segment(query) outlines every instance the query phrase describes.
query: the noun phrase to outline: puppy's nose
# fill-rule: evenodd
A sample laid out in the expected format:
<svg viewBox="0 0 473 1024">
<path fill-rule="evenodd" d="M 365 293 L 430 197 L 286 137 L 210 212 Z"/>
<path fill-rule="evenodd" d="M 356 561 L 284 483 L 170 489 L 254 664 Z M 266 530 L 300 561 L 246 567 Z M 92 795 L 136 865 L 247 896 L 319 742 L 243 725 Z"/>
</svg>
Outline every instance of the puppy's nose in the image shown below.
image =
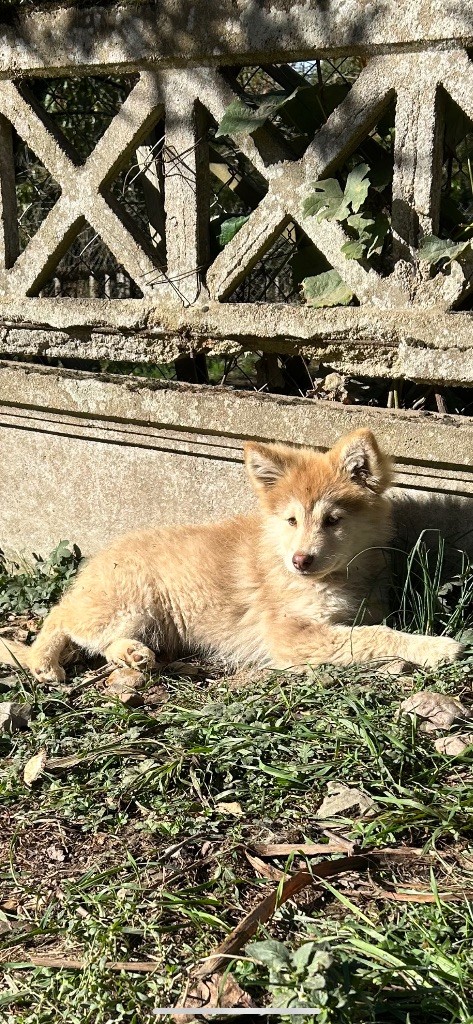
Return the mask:
<svg viewBox="0 0 473 1024">
<path fill-rule="evenodd" d="M 313 556 L 309 554 L 302 552 L 296 552 L 293 556 L 292 560 L 293 564 L 297 570 L 302 571 L 307 571 L 311 566 L 314 560 Z"/>
</svg>

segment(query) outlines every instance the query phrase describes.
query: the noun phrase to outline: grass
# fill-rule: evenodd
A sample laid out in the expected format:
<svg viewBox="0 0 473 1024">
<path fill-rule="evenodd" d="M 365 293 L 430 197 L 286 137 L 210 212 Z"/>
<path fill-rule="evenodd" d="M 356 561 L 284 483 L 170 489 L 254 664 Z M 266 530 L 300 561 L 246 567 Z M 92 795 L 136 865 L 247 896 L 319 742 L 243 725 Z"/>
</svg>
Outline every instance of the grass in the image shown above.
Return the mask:
<svg viewBox="0 0 473 1024">
<path fill-rule="evenodd" d="M 319 842 L 325 839 L 316 813 L 331 781 L 361 789 L 374 802 L 370 815 L 335 818 L 330 828 L 366 849 L 407 846 L 422 848 L 425 854 L 385 862 L 367 876 L 350 873 L 286 903 L 232 963 L 232 974 L 259 1006 L 307 1006 L 307 1015 L 298 1020 L 355 1024 L 473 1022 L 472 904 L 465 899 L 450 903 L 438 895 L 473 892 L 472 755 L 446 759 L 410 720 L 396 718 L 401 698 L 424 687 L 458 695 L 471 705 L 472 660 L 468 659 L 434 674 L 390 679 L 364 671 L 324 668 L 299 677 L 281 673 L 249 673 L 228 679 L 204 668 L 193 678 L 170 672 L 148 677 L 143 707 L 132 709 L 107 696 L 103 673 L 77 664 L 65 687 L 43 689 L 24 674 L 5 669 L 0 681 L 0 699 L 28 700 L 34 708 L 29 729 L 0 737 L 0 1016 L 2 1024 L 152 1022 L 154 1006 L 172 1006 L 185 984 L 189 969 L 212 949 L 276 884 L 258 875 L 244 854 L 258 842 Z M 409 558 L 408 582 L 396 592 L 398 622 L 466 635 L 471 580 L 466 565 L 449 588 L 421 546 Z M 25 633 L 36 628 L 39 615 L 73 572 L 78 558 L 63 546 L 44 564 L 1 576 L 0 607 L 4 622 Z M 25 761 L 44 748 L 50 758 L 70 756 L 73 764 L 48 769 L 29 789 L 22 780 Z M 87 964 L 82 971 L 30 968 L 31 954 L 79 958 Z M 154 960 L 153 974 L 111 973 L 105 961 Z M 388 889 L 432 894 L 431 904 L 396 902 L 385 895 Z M 285 868 L 285 858 L 274 858 L 273 866 Z"/>
</svg>

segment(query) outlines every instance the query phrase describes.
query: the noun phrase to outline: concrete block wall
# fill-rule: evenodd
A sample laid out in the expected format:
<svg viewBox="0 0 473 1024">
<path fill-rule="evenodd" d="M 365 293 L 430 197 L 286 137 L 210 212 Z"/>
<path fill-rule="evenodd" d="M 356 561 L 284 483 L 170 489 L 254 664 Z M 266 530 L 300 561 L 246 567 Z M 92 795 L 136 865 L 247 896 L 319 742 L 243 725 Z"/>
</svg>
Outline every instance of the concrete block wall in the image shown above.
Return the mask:
<svg viewBox="0 0 473 1024">
<path fill-rule="evenodd" d="M 26 11 L 0 29 L 0 357 L 1 545 L 45 551 L 65 535 L 88 551 L 119 529 L 163 517 L 170 521 L 219 515 L 250 500 L 242 489 L 241 440 L 252 436 L 327 447 L 348 427 L 369 422 L 398 462 L 398 482 L 418 497 L 420 514 L 439 517 L 450 536 L 467 538 L 471 528 L 471 429 L 466 418 L 404 414 L 297 399 L 243 395 L 225 389 L 158 387 L 130 380 L 44 369 L 23 362 L 48 357 L 162 363 L 190 353 L 275 352 L 317 358 L 344 372 L 462 386 L 473 385 L 472 312 L 455 310 L 467 302 L 473 285 L 473 266 L 454 262 L 449 273 L 433 275 L 417 255 L 422 236 L 438 232 L 441 183 L 439 139 L 442 128 L 441 95 L 445 92 L 473 120 L 473 21 L 467 9 L 434 9 L 420 0 L 404 0 L 383 8 L 375 1 L 289 5 L 283 0 L 255 4 L 240 0 L 164 0 L 158 7 L 144 3 Z M 316 310 L 301 306 L 228 301 L 239 283 L 290 220 L 300 224 L 312 181 L 335 172 L 394 99 L 396 106 L 392 223 L 396 260 L 393 272 L 383 277 L 363 260 L 346 260 L 339 250 L 346 238 L 339 223 L 304 218 L 304 231 L 354 292 L 358 306 Z M 218 122 L 235 93 L 220 68 L 345 54 L 363 56 L 363 71 L 299 160 L 291 159 L 265 127 L 238 139 L 239 148 L 267 183 L 267 193 L 240 230 L 210 265 L 206 243 L 205 202 L 208 168 L 202 152 L 202 110 Z M 138 81 L 87 160 L 81 164 L 48 115 L 29 98 L 23 77 L 138 72 Z M 167 176 L 161 244 L 152 251 L 114 201 L 109 187 L 116 173 L 147 140 L 151 127 L 165 115 L 167 153 L 186 154 L 186 173 Z M 86 219 L 143 292 L 143 299 L 55 299 L 36 296 Z M 14 192 L 13 127 L 28 144 L 61 188 L 61 195 L 20 255 Z"/>
</svg>

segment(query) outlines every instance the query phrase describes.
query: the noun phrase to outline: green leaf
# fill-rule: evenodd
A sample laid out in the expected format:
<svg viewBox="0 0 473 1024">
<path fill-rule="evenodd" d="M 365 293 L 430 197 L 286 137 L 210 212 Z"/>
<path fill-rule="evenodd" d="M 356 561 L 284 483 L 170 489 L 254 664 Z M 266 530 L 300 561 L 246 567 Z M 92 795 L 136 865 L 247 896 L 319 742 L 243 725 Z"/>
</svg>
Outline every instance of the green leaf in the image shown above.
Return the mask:
<svg viewBox="0 0 473 1024">
<path fill-rule="evenodd" d="M 305 199 L 303 205 L 303 213 L 304 217 L 316 215 L 318 220 L 324 219 L 342 221 L 349 215 L 350 211 L 347 205 L 341 188 L 339 182 L 335 179 L 330 178 L 314 182 L 313 185 L 314 192 Z"/>
<path fill-rule="evenodd" d="M 370 181 L 368 176 L 370 169 L 367 164 L 363 163 L 353 169 L 348 175 L 344 195 L 346 203 L 350 203 L 354 214 L 357 213 L 367 198 L 370 185 Z"/>
<path fill-rule="evenodd" d="M 226 109 L 215 134 L 215 138 L 227 135 L 235 137 L 253 132 L 264 124 L 267 119 L 272 116 L 283 106 L 296 96 L 298 90 L 294 89 L 290 94 L 282 92 L 267 93 L 260 104 L 255 108 L 250 107 L 239 98 L 234 99 Z"/>
<path fill-rule="evenodd" d="M 292 955 L 292 963 L 298 972 L 302 971 L 306 968 L 313 957 L 315 948 L 315 942 L 307 942 L 298 948 Z"/>
<path fill-rule="evenodd" d="M 351 301 L 353 294 L 347 287 L 337 271 L 333 269 L 329 271 L 313 277 L 305 278 L 302 283 L 304 295 L 308 304 L 309 305 L 317 308 L 340 305 L 346 305 Z"/>
<path fill-rule="evenodd" d="M 374 219 L 365 217 L 358 213 L 347 218 L 347 224 L 358 233 L 358 238 L 354 240 L 350 239 L 340 249 L 348 259 L 359 259 L 364 255 L 371 256 L 373 252 L 381 250 L 386 235 L 390 227 L 390 222 L 384 214 L 380 214 Z"/>
<path fill-rule="evenodd" d="M 434 264 L 445 258 L 449 261 L 453 261 L 468 248 L 472 243 L 468 240 L 456 243 L 449 239 L 441 239 L 434 235 L 428 235 L 423 238 L 418 251 L 419 259 Z"/>
<path fill-rule="evenodd" d="M 366 245 L 361 239 L 353 240 L 350 239 L 341 246 L 341 252 L 345 255 L 347 259 L 358 259 L 362 258 L 366 250 Z"/>
<path fill-rule="evenodd" d="M 230 242 L 244 224 L 249 219 L 249 215 L 242 215 L 233 217 L 226 220 L 221 224 L 220 233 L 218 239 L 220 244 L 223 246 Z"/>
<path fill-rule="evenodd" d="M 266 941 L 248 943 L 246 947 L 246 954 L 252 957 L 269 968 L 278 969 L 290 967 L 290 955 L 284 944 L 275 940 L 264 940 Z"/>
<path fill-rule="evenodd" d="M 368 249 L 367 256 L 370 257 L 374 251 L 381 251 L 385 238 L 389 231 L 391 226 L 389 219 L 386 215 L 381 213 L 375 219 L 372 228 L 367 228 L 366 230 L 371 237 L 371 241 Z"/>
</svg>

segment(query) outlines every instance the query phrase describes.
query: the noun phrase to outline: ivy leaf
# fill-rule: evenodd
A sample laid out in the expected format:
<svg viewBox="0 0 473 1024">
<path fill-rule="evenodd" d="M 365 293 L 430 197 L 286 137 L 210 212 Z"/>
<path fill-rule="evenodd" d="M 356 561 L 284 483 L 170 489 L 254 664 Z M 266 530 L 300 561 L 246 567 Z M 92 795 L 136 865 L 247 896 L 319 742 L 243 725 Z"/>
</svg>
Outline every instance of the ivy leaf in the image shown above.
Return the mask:
<svg viewBox="0 0 473 1024">
<path fill-rule="evenodd" d="M 350 212 L 345 200 L 344 194 L 337 179 L 328 178 L 313 183 L 314 192 L 305 199 L 303 205 L 303 211 L 304 217 L 316 215 L 318 220 L 324 219 L 341 221 L 347 218 Z"/>
<path fill-rule="evenodd" d="M 353 259 L 358 260 L 362 258 L 366 251 L 366 243 L 360 239 L 353 240 L 351 239 L 341 246 L 341 251 L 347 259 Z"/>
<path fill-rule="evenodd" d="M 370 185 L 370 181 L 368 176 L 370 169 L 367 164 L 363 163 L 353 169 L 348 175 L 344 195 L 346 203 L 350 203 L 354 214 L 356 214 L 359 210 L 367 198 Z"/>
<path fill-rule="evenodd" d="M 347 218 L 347 224 L 359 234 L 357 239 L 347 241 L 341 248 L 342 253 L 349 259 L 359 259 L 365 254 L 368 258 L 375 252 L 381 250 L 386 235 L 390 227 L 390 223 L 387 217 L 383 214 L 378 215 L 375 219 L 365 217 L 358 213 Z"/>
<path fill-rule="evenodd" d="M 221 224 L 220 233 L 218 238 L 220 245 L 224 246 L 231 241 L 243 225 L 249 219 L 249 215 L 242 215 L 233 217 L 226 220 Z"/>
<path fill-rule="evenodd" d="M 305 278 L 302 284 L 304 295 L 308 305 L 318 308 L 340 305 L 346 305 L 351 301 L 353 294 L 347 287 L 337 271 L 333 269 L 317 276 Z"/>
<path fill-rule="evenodd" d="M 418 251 L 419 259 L 434 264 L 445 258 L 449 261 L 453 261 L 469 247 L 472 241 L 468 240 L 462 242 L 456 243 L 449 239 L 441 239 L 434 235 L 426 235 L 422 241 Z"/>
<path fill-rule="evenodd" d="M 295 97 L 298 91 L 298 87 L 289 94 L 282 92 L 266 93 L 261 103 L 255 108 L 250 107 L 239 98 L 234 99 L 226 109 L 215 134 L 215 138 L 227 135 L 235 137 L 251 133 L 264 124 L 268 118 L 274 115 L 278 110 Z"/>
</svg>

